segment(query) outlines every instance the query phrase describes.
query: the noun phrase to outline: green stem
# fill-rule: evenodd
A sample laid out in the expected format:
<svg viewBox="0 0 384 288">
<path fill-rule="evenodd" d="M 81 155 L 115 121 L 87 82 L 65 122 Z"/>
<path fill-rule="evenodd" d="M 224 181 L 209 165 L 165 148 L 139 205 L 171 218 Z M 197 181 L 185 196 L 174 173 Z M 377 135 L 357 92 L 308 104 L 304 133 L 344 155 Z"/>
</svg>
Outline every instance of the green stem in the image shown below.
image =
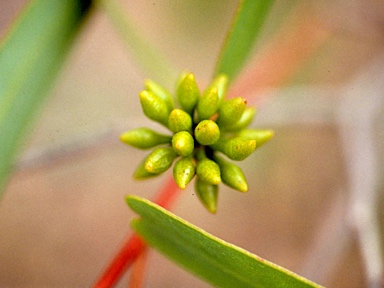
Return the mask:
<svg viewBox="0 0 384 288">
<path fill-rule="evenodd" d="M 116 29 L 121 35 L 127 47 L 129 48 L 130 52 L 137 63 L 148 76 L 154 80 L 165 85 L 171 85 L 177 78 L 178 74 L 166 57 L 151 44 L 131 21 L 127 13 L 124 13 L 124 9 L 118 4 L 116 0 L 96 0 L 95 4 L 105 12 L 112 22 Z"/>
</svg>

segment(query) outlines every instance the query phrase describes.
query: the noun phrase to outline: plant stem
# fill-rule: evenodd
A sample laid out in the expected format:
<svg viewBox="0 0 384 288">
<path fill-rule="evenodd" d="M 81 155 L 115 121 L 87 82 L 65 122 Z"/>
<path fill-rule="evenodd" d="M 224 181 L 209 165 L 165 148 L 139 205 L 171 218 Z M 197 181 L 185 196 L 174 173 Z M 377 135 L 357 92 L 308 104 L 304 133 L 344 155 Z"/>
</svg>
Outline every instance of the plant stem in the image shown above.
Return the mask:
<svg viewBox="0 0 384 288">
<path fill-rule="evenodd" d="M 215 75 L 222 74 L 226 74 L 231 82 L 235 78 L 242 69 L 247 60 L 258 37 L 269 12 L 275 1 L 271 0 L 258 1 L 250 0 L 240 0 L 231 26 L 228 32 L 227 37 L 220 53 L 217 65 L 215 69 Z"/>
<path fill-rule="evenodd" d="M 118 253 L 111 263 L 102 276 L 96 283 L 93 287 L 102 288 L 113 287 L 117 282 L 120 278 L 125 270 L 129 268 L 137 257 L 146 249 L 146 245 L 142 239 L 134 233 L 123 246 Z"/>
<path fill-rule="evenodd" d="M 364 68 L 363 72 L 341 91 L 342 98 L 340 103 L 339 114 L 340 132 L 342 143 L 344 149 L 348 180 L 350 197 L 348 205 L 348 220 L 352 230 L 356 233 L 367 280 L 367 287 L 374 288 L 383 287 L 384 271 L 384 264 L 379 215 L 379 204 L 380 166 L 380 143 L 377 139 L 378 132 L 377 125 L 381 115 L 384 103 L 382 95 L 383 87 L 382 77 L 376 79 L 371 75 L 379 75 L 383 73 L 382 64 L 375 59 L 371 65 Z"/>
<path fill-rule="evenodd" d="M 132 270 L 129 283 L 128 286 L 130 288 L 140 288 L 145 286 L 143 286 L 144 280 L 144 274 L 145 268 L 147 261 L 148 252 L 148 248 L 146 247 L 142 252 L 140 256 L 137 258 L 132 267 Z"/>
<path fill-rule="evenodd" d="M 178 78 L 178 72 L 173 68 L 171 64 L 161 52 L 156 49 L 140 31 L 130 20 L 127 13 L 125 13 L 123 7 L 115 0 L 98 0 L 94 3 L 103 10 L 110 19 L 116 29 L 121 35 L 124 42 L 129 49 L 133 59 L 139 64 L 146 76 L 166 86 L 168 85 L 172 85 L 174 80 Z"/>
<path fill-rule="evenodd" d="M 135 234 L 130 235 L 126 242 L 113 259 L 105 271 L 93 287 L 96 288 L 106 288 L 113 287 L 118 281 L 124 273 L 133 263 L 146 248 L 144 241 Z M 169 209 L 179 194 L 180 190 L 174 181 L 172 176 L 170 175 L 166 183 L 157 195 L 153 201 L 164 208 Z"/>
</svg>

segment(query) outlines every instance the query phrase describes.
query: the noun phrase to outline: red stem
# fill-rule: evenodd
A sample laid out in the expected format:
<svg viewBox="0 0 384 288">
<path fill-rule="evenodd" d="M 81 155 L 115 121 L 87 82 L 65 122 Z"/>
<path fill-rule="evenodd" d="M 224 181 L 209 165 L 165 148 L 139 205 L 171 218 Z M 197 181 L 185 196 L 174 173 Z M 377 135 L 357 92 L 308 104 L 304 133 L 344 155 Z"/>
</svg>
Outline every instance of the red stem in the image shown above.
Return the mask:
<svg viewBox="0 0 384 288">
<path fill-rule="evenodd" d="M 139 288 L 143 287 L 145 270 L 147 262 L 148 251 L 148 247 L 146 247 L 139 256 L 134 262 L 131 271 L 130 279 L 129 281 L 128 288 Z"/>
<path fill-rule="evenodd" d="M 138 235 L 134 234 L 129 236 L 126 242 L 113 259 L 105 271 L 93 287 L 96 288 L 106 288 L 113 287 L 118 281 L 122 276 L 126 270 L 130 267 L 137 258 L 145 249 L 146 245 L 142 239 Z M 155 203 L 167 209 L 172 205 L 178 195 L 180 190 L 176 184 L 171 176 L 170 176 L 167 181 L 154 200 Z"/>
<path fill-rule="evenodd" d="M 181 191 L 175 182 L 172 175 L 170 175 L 167 181 L 163 187 L 157 195 L 158 196 L 153 199 L 153 202 L 166 209 L 169 209 L 176 199 L 177 195 L 178 197 Z"/>
<path fill-rule="evenodd" d="M 130 267 L 134 261 L 142 252 L 145 249 L 146 245 L 142 239 L 134 233 L 133 235 L 129 237 L 127 242 L 123 246 L 116 256 L 110 264 L 102 276 L 94 286 L 96 288 L 102 288 L 113 287 L 121 277 L 124 271 Z"/>
</svg>

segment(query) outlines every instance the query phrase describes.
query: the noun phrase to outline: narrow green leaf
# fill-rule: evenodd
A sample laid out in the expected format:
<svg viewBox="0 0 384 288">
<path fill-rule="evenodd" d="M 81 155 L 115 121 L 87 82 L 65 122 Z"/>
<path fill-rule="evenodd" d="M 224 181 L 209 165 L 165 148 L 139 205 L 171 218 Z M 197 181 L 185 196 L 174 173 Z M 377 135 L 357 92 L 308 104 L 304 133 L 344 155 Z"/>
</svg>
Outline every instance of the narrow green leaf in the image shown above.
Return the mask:
<svg viewBox="0 0 384 288">
<path fill-rule="evenodd" d="M 261 30 L 261 28 L 271 7 L 275 0 L 242 0 L 239 4 L 234 20 L 227 36 L 226 42 L 224 44 L 216 67 L 215 76 L 222 73 L 227 75 L 231 81 L 238 74 L 245 63 Z"/>
<path fill-rule="evenodd" d="M 150 43 L 149 39 L 143 36 L 143 33 L 140 33 L 138 27 L 136 27 L 122 7 L 116 0 L 94 0 L 95 4 L 103 10 L 110 19 L 117 31 L 121 34 L 122 38 L 129 50 L 135 60 L 149 77 L 157 82 L 167 86 L 172 85 L 174 80 L 178 78 L 178 72 L 173 67 L 170 62 L 155 46 Z M 148 15 L 144 13 L 143 17 L 148 17 Z"/>
<path fill-rule="evenodd" d="M 127 204 L 142 217 L 133 221 L 132 224 L 136 232 L 140 234 L 148 244 L 154 247 L 174 261 L 185 267 L 198 276 L 215 286 L 220 287 L 245 287 L 249 288 L 256 287 L 260 288 L 265 287 L 271 288 L 276 287 L 322 287 L 295 274 L 277 265 L 267 261 L 247 251 L 213 236 L 178 217 L 157 205 L 149 201 L 139 197 L 133 196 L 127 196 Z"/>
<path fill-rule="evenodd" d="M 0 43 L 0 175 L 0 193 L 5 184 L 12 165 L 12 161 L 21 142 L 27 133 L 27 128 L 42 100 L 46 97 L 69 49 L 76 32 L 90 5 L 91 0 L 62 0 L 58 1 L 46 0 L 34 0 L 26 7 L 18 20 L 9 32 L 5 39 Z"/>
</svg>

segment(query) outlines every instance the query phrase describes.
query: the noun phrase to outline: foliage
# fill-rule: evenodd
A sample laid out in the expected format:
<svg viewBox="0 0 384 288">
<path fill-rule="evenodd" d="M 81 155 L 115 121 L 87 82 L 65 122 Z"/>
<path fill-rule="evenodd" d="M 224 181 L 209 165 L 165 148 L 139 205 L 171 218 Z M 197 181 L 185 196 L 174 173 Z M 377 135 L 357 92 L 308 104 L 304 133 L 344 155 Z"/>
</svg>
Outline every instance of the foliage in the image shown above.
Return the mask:
<svg viewBox="0 0 384 288">
<path fill-rule="evenodd" d="M 271 288 L 276 287 L 321 287 L 291 272 L 233 245 L 213 236 L 147 200 L 134 196 L 127 196 L 127 204 L 142 217 L 133 221 L 132 224 L 135 230 L 151 245 L 165 254 L 172 259 L 217 287 L 267 287 Z"/>
<path fill-rule="evenodd" d="M 27 129 L 42 101 L 47 95 L 74 40 L 76 34 L 90 6 L 90 1 L 70 0 L 53 1 L 47 0 L 34 0 L 28 6 L 0 45 L 0 149 L 0 189 L 3 189 L 17 151 L 26 135 Z M 146 200 L 135 197 L 128 197 L 128 203 L 142 218 L 133 222 L 134 229 L 144 237 L 149 244 L 211 283 L 223 287 L 318 287 L 317 285 L 261 258 L 212 236 Z M 186 140 L 187 134 L 178 134 L 190 128 L 189 121 L 181 111 L 173 112 L 172 100 L 159 100 L 164 91 L 159 85 L 153 82 L 146 82 L 146 92 L 140 94 L 143 108 L 147 116 L 167 126 L 178 136 L 174 139 L 143 128 L 135 136 L 123 134 L 121 138 L 134 146 L 142 146 L 144 141 L 136 139 L 145 136 L 158 145 L 172 142 L 174 149 L 159 148 L 154 156 L 150 155 L 143 164 L 146 173 L 155 174 L 165 171 L 177 155 L 183 156 L 180 171 L 192 163 L 186 158 L 195 150 L 190 148 L 196 141 L 222 153 L 235 160 L 243 160 L 249 153 L 236 154 L 232 147 L 239 147 L 245 143 L 263 142 L 271 137 L 270 132 L 263 131 L 245 130 L 255 114 L 253 109 L 246 109 L 242 99 L 231 100 L 224 105 L 217 105 L 212 113 L 210 105 L 197 102 L 195 84 L 190 82 L 188 76 L 177 93 L 183 110 L 193 118 L 194 109 L 197 109 L 198 121 L 194 123 L 196 127 L 201 124 L 201 130 L 195 134 L 192 144 L 181 147 L 177 146 L 181 140 Z M 230 83 L 243 68 L 250 54 L 262 26 L 274 1 L 270 0 L 263 1 L 243 0 L 239 4 L 237 12 L 220 55 L 214 75 L 226 74 Z M 100 1 L 96 2 L 109 13 L 131 47 L 131 52 L 139 62 L 146 63 L 145 68 L 157 75 L 160 80 L 163 75 L 175 75 L 161 56 L 148 43 L 123 15 L 114 1 Z M 240 179 L 241 185 L 236 186 L 231 179 L 232 174 L 241 174 L 238 169 L 218 155 L 212 155 L 209 160 L 218 166 L 224 183 L 244 193 L 248 188 L 246 182 Z M 205 181 L 197 181 L 197 188 L 200 193 L 212 194 L 213 189 L 208 189 L 202 184 L 211 181 L 213 185 L 217 185 L 211 172 L 215 170 L 214 165 L 197 153 L 196 157 L 202 164 L 196 167 L 196 174 Z M 241 141 L 236 138 L 230 139 L 221 139 L 211 122 L 206 122 L 219 110 L 218 124 L 230 132 L 241 130 Z M 222 103 L 223 86 L 218 85 L 208 88 L 208 103 L 213 94 Z M 179 186 L 183 188 L 192 179 L 175 176 Z M 148 106 L 156 100 L 162 108 L 155 111 Z M 156 165 L 159 153 L 166 156 L 167 161 L 160 161 L 163 165 Z M 208 199 L 208 208 L 213 211 L 212 204 Z M 139 171 L 136 176 L 147 177 Z M 234 106 L 239 107 L 235 112 L 230 109 Z M 211 132 L 204 135 L 205 128 Z"/>
<path fill-rule="evenodd" d="M 0 128 L 1 133 L 0 142 L 0 193 L 4 188 L 7 177 L 10 172 L 13 160 L 22 141 L 27 135 L 27 128 L 41 103 L 47 95 L 74 40 L 76 34 L 89 8 L 90 1 L 86 0 L 81 1 L 75 0 L 51 1 L 34 0 L 30 3 L 23 12 L 20 18 L 9 32 L 8 36 L 1 42 L 0 49 Z"/>
<path fill-rule="evenodd" d="M 228 75 L 231 81 L 241 70 L 248 58 L 263 24 L 274 1 L 272 0 L 259 1 L 249 0 L 242 0 L 240 3 L 236 14 L 225 43 L 218 61 L 215 73 L 220 74 L 222 73 Z"/>
</svg>

